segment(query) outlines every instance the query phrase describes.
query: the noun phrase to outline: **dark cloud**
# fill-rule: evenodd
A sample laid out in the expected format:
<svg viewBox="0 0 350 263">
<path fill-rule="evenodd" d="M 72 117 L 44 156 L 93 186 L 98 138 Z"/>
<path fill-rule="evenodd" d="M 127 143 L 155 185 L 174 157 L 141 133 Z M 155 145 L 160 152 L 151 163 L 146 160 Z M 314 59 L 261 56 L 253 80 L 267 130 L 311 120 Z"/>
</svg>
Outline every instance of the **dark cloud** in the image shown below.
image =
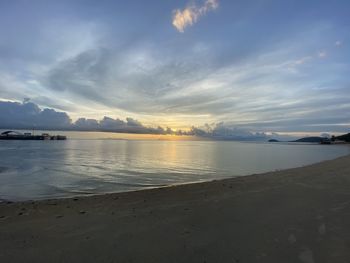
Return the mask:
<svg viewBox="0 0 350 263">
<path fill-rule="evenodd" d="M 145 126 L 137 120 L 129 117 L 124 120 L 111 118 L 106 116 L 102 120 L 80 118 L 73 123 L 67 113 L 63 112 L 59 112 L 53 109 L 47 108 L 42 109 L 34 103 L 25 100 L 24 103 L 0 101 L 0 128 L 5 129 L 50 129 L 69 130 L 92 131 L 102 131 L 128 133 L 147 134 L 166 134 L 191 135 L 218 140 L 233 140 L 264 141 L 270 138 L 275 138 L 283 140 L 293 139 L 292 137 L 282 136 L 276 133 L 268 134 L 263 131 L 292 132 L 300 131 L 300 126 L 305 131 L 312 132 L 325 131 L 342 132 L 350 126 L 344 125 L 350 119 L 350 114 L 345 114 L 336 118 L 330 118 L 319 116 L 319 118 L 301 118 L 295 119 L 277 120 L 265 122 L 255 122 L 240 124 L 231 124 L 222 122 L 209 124 L 206 124 L 202 127 L 193 127 L 188 131 L 174 131 L 169 127 L 164 128 L 159 125 L 157 128 Z"/>
<path fill-rule="evenodd" d="M 102 130 L 120 130 L 125 128 L 125 122 L 119 119 L 114 119 L 105 116 L 99 123 L 100 126 Z"/>
<path fill-rule="evenodd" d="M 231 127 L 222 122 L 214 124 L 205 124 L 204 127 L 192 127 L 189 133 L 196 136 L 205 137 L 218 140 L 228 140 L 249 141 L 266 141 L 269 137 L 266 133 L 262 132 L 253 132 L 246 130 L 242 128 Z"/>
<path fill-rule="evenodd" d="M 80 130 L 95 131 L 93 130 L 97 131 L 100 127 L 99 122 L 97 120 L 93 119 L 79 118 L 74 124 L 75 127 Z"/>
<path fill-rule="evenodd" d="M 152 127 L 148 127 L 144 126 L 141 122 L 130 117 L 126 118 L 126 121 L 118 119 L 115 119 L 108 117 L 105 116 L 102 120 L 98 122 L 98 130 L 103 131 L 108 131 L 119 132 L 128 133 L 149 134 L 171 134 L 174 132 L 169 128 L 165 129 L 161 127 L 154 128 Z"/>
<path fill-rule="evenodd" d="M 32 128 L 55 129 L 64 129 L 69 128 L 71 124 L 71 120 L 68 115 L 64 112 L 58 112 L 52 109 L 46 108 L 42 110 L 36 104 L 29 102 L 22 103 L 12 102 L 8 102 L 0 101 L 0 128 Z"/>
<path fill-rule="evenodd" d="M 75 122 L 73 123 L 67 113 L 63 112 L 59 112 L 52 109 L 46 108 L 42 109 L 34 103 L 30 102 L 26 99 L 23 103 L 4 101 L 0 101 L 0 128 L 7 129 L 30 129 L 34 128 L 39 129 L 50 129 L 71 130 L 94 131 L 103 131 L 128 133 L 151 134 L 173 134 L 174 132 L 169 128 L 165 128 L 159 127 L 155 128 L 151 127 L 147 127 L 137 120 L 129 117 L 124 120 L 111 118 L 106 116 L 101 120 L 80 118 Z"/>
</svg>

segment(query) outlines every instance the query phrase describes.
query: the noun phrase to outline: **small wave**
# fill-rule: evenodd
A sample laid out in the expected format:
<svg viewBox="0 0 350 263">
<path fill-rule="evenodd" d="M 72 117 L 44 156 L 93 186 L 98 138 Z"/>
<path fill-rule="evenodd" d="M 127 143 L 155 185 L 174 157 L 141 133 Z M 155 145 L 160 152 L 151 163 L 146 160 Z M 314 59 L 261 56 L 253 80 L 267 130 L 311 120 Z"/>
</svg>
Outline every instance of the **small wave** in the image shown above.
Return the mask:
<svg viewBox="0 0 350 263">
<path fill-rule="evenodd" d="M 64 191 L 61 192 L 76 194 L 81 195 L 87 195 L 96 194 L 96 192 L 92 191 L 88 191 L 76 189 L 72 190 L 68 189 Z"/>
<path fill-rule="evenodd" d="M 72 186 L 66 186 L 46 185 L 46 192 L 41 194 L 41 196 L 35 199 L 43 199 L 51 197 L 56 198 L 68 197 L 79 196 L 91 195 L 108 193 L 128 191 L 138 189 L 144 189 L 164 187 L 170 184 L 160 184 L 138 183 L 128 183 L 108 182 L 104 182 L 104 183 L 91 188 L 71 185 Z"/>
<path fill-rule="evenodd" d="M 72 194 L 87 195 L 96 193 L 97 192 L 92 189 L 91 190 L 81 189 L 77 187 L 71 186 L 60 186 L 48 184 L 45 184 L 46 191 L 47 192 L 42 194 L 43 197 L 47 196 L 51 196 L 56 195 L 54 196 L 59 196 L 63 194 L 65 196 L 69 196 Z"/>
<path fill-rule="evenodd" d="M 115 185 L 117 185 L 127 187 L 136 187 L 145 188 L 162 187 L 167 186 L 167 184 L 158 184 L 142 183 L 125 183 L 109 182 Z"/>
</svg>

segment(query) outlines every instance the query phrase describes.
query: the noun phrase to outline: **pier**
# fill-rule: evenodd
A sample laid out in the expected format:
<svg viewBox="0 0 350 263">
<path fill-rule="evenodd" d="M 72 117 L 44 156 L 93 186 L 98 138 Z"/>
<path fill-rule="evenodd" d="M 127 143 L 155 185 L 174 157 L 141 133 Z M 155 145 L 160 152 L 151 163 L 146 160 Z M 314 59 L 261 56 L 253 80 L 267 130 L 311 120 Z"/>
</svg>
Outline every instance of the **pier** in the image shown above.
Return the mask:
<svg viewBox="0 0 350 263">
<path fill-rule="evenodd" d="M 6 131 L 0 134 L 0 140 L 66 140 L 67 138 L 66 136 L 60 135 L 51 135 L 47 133 L 43 133 L 40 135 L 36 135 L 29 133 L 22 133 L 14 131 Z"/>
</svg>

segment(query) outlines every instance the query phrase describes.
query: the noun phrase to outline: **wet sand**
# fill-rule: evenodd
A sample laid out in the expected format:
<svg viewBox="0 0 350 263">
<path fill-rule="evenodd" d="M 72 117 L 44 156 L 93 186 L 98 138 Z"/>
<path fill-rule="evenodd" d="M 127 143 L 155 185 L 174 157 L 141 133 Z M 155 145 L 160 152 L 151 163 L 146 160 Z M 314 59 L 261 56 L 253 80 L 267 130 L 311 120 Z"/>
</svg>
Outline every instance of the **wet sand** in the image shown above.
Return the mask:
<svg viewBox="0 0 350 263">
<path fill-rule="evenodd" d="M 297 262 L 312 263 L 350 263 L 350 155 L 301 168 L 250 176 L 203 183 L 125 193 L 67 199 L 17 203 L 0 203 L 0 262 L 159 262 L 164 263 L 177 262 L 242 262 L 293 263 Z"/>
</svg>

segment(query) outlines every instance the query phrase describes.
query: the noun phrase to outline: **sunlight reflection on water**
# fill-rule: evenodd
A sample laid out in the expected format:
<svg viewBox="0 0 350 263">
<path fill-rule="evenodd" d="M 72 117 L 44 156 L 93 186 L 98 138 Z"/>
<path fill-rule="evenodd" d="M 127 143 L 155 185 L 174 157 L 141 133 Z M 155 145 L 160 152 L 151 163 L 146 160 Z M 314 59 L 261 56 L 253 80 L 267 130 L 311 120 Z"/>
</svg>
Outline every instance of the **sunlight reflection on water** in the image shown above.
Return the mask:
<svg viewBox="0 0 350 263">
<path fill-rule="evenodd" d="M 239 176 L 301 166 L 333 158 L 350 153 L 349 146 L 300 145 L 257 143 L 249 143 L 225 141 L 182 141 L 144 140 L 83 140 L 71 139 L 66 141 L 0 141 L 0 199 L 20 200 L 65 197 L 84 194 L 92 194 L 135 190 L 174 184 L 203 181 L 234 176 Z"/>
</svg>

